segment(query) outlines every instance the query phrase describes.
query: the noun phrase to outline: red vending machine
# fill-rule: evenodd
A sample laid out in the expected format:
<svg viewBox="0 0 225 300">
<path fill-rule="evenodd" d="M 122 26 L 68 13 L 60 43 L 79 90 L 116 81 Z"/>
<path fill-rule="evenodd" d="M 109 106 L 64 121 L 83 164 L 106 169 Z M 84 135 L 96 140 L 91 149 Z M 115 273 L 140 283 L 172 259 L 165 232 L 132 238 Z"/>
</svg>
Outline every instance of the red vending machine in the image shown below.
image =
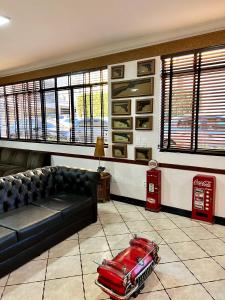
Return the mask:
<svg viewBox="0 0 225 300">
<path fill-rule="evenodd" d="M 150 170 L 147 171 L 146 186 L 146 210 L 154 211 L 155 212 L 159 212 L 161 208 L 161 171 L 157 169 L 158 164 L 156 160 L 151 160 L 149 163 Z"/>
<path fill-rule="evenodd" d="M 201 174 L 197 175 L 193 178 L 193 185 L 192 206 L 192 218 L 195 219 L 212 223 L 214 222 L 215 206 L 215 198 L 216 184 L 216 180 L 215 176 L 199 175 Z"/>
</svg>

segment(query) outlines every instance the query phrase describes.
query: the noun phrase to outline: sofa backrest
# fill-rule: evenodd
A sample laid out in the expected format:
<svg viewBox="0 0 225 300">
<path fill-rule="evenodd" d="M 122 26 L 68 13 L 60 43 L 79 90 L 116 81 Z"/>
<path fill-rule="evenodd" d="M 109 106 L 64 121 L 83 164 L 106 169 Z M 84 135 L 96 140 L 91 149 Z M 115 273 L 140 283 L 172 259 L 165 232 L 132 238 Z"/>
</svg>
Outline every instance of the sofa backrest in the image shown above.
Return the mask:
<svg viewBox="0 0 225 300">
<path fill-rule="evenodd" d="M 44 199 L 49 196 L 61 192 L 65 192 L 90 196 L 96 199 L 97 197 L 96 192 L 99 178 L 99 174 L 96 172 L 60 166 L 51 167 L 51 166 L 36 169 L 0 178 L 0 212 L 5 212 L 28 204 L 40 198 Z"/>
<path fill-rule="evenodd" d="M 28 150 L 9 148 L 0 148 L 0 164 L 12 165 L 19 166 L 23 167 L 26 170 L 38 168 L 50 165 L 50 153 L 38 151 Z"/>
</svg>

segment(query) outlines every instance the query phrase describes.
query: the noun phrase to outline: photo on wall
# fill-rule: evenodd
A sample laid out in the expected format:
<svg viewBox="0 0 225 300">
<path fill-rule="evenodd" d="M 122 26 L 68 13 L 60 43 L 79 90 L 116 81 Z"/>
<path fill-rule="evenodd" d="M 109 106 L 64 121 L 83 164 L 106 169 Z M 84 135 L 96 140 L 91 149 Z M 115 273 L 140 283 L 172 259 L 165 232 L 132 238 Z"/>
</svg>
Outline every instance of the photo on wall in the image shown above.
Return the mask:
<svg viewBox="0 0 225 300">
<path fill-rule="evenodd" d="M 131 100 L 129 99 L 125 100 L 115 101 L 112 101 L 112 105 L 111 114 L 114 115 L 130 115 L 131 113 Z"/>
<path fill-rule="evenodd" d="M 118 158 L 127 158 L 127 145 L 119 145 L 115 144 L 113 145 L 112 146 L 112 156 Z"/>
<path fill-rule="evenodd" d="M 118 117 L 116 118 L 112 118 L 112 123 L 111 121 L 112 127 L 112 129 L 121 129 L 126 130 L 133 129 L 133 118 L 131 117 Z"/>
<path fill-rule="evenodd" d="M 135 147 L 135 160 L 148 161 L 152 159 L 152 148 L 145 148 L 139 147 Z"/>
<path fill-rule="evenodd" d="M 153 113 L 153 99 L 151 98 L 147 98 L 149 99 L 137 99 L 136 102 L 136 114 L 140 114 Z"/>
<path fill-rule="evenodd" d="M 151 78 L 139 79 L 125 81 L 113 82 L 111 86 L 112 99 L 123 98 L 134 97 L 149 96 L 153 96 L 154 94 L 154 77 L 149 77 Z"/>
<path fill-rule="evenodd" d="M 137 117 L 136 115 L 135 122 L 135 129 L 138 130 L 152 130 L 153 126 L 153 117 L 151 116 L 139 116 Z"/>
<path fill-rule="evenodd" d="M 117 131 L 113 131 L 112 134 L 112 143 L 121 143 L 132 144 L 133 142 L 133 132 L 127 132 Z"/>
<path fill-rule="evenodd" d="M 137 64 L 137 75 L 138 77 L 143 76 L 154 75 L 155 73 L 155 59 L 149 59 L 151 60 L 139 61 Z"/>
<path fill-rule="evenodd" d="M 120 79 L 124 78 L 124 65 L 119 65 L 117 66 L 112 66 L 111 69 L 111 79 Z"/>
</svg>

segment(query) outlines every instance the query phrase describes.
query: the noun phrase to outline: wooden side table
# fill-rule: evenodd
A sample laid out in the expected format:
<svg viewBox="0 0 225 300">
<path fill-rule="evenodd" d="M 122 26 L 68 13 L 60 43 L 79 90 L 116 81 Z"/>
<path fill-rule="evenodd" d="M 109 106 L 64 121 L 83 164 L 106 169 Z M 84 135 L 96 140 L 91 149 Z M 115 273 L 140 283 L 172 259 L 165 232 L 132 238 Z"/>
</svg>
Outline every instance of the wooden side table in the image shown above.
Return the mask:
<svg viewBox="0 0 225 300">
<path fill-rule="evenodd" d="M 102 172 L 100 181 L 98 185 L 97 194 L 98 202 L 103 202 L 110 201 L 110 182 L 111 176 L 110 174 L 106 172 Z"/>
</svg>

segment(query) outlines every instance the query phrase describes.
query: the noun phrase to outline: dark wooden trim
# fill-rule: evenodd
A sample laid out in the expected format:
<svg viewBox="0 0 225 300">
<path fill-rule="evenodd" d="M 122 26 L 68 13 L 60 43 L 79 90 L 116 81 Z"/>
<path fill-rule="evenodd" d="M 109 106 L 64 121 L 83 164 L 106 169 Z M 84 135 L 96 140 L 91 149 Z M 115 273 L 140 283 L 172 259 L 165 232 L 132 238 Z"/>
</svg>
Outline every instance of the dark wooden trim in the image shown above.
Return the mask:
<svg viewBox="0 0 225 300">
<path fill-rule="evenodd" d="M 202 172 L 207 173 L 220 174 L 225 175 L 225 169 L 219 169 L 202 167 L 183 165 L 164 163 L 159 163 L 159 167 L 162 168 L 173 169 L 189 171 Z M 107 157 L 103 157 L 102 156 L 101 161 L 107 161 L 121 163 L 139 165 L 143 165 L 148 166 L 148 161 L 139 161 L 128 159 L 119 158 Z M 46 152 L 50 154 L 50 155 L 61 156 L 76 158 L 85 159 L 95 160 L 99 160 L 99 158 L 91 155 L 76 154 L 66 153 L 62 152 L 62 153 L 58 152 L 48 151 L 39 151 L 42 152 Z M 79 144 L 77 145 L 72 145 L 75 146 L 84 146 Z M 87 146 L 94 147 L 94 145 L 85 145 Z M 6 147 L 0 147 L 0 149 L 3 148 L 8 148 Z M 106 149 L 109 146 L 105 146 Z M 30 149 L 25 149 L 28 150 Z"/>
<path fill-rule="evenodd" d="M 145 201 L 132 198 L 119 195 L 111 194 L 110 193 L 110 198 L 113 200 L 120 202 L 129 204 L 142 207 L 145 207 L 146 202 Z M 178 208 L 165 205 L 161 205 L 161 211 L 177 215 L 191 218 L 191 211 Z M 223 217 L 215 216 L 215 223 L 218 224 L 225 226 L 225 218 Z"/>
<path fill-rule="evenodd" d="M 73 72 L 104 66 L 111 64 L 123 63 L 127 61 L 136 60 L 151 57 L 185 51 L 194 50 L 194 49 L 207 47 L 220 45 L 221 44 L 225 44 L 225 30 L 217 31 L 195 36 L 172 41 L 149 46 L 135 49 L 112 54 L 102 56 L 84 60 L 66 64 L 22 73 L 3 77 L 0 78 L 0 85 L 42 78 Z"/>
</svg>

